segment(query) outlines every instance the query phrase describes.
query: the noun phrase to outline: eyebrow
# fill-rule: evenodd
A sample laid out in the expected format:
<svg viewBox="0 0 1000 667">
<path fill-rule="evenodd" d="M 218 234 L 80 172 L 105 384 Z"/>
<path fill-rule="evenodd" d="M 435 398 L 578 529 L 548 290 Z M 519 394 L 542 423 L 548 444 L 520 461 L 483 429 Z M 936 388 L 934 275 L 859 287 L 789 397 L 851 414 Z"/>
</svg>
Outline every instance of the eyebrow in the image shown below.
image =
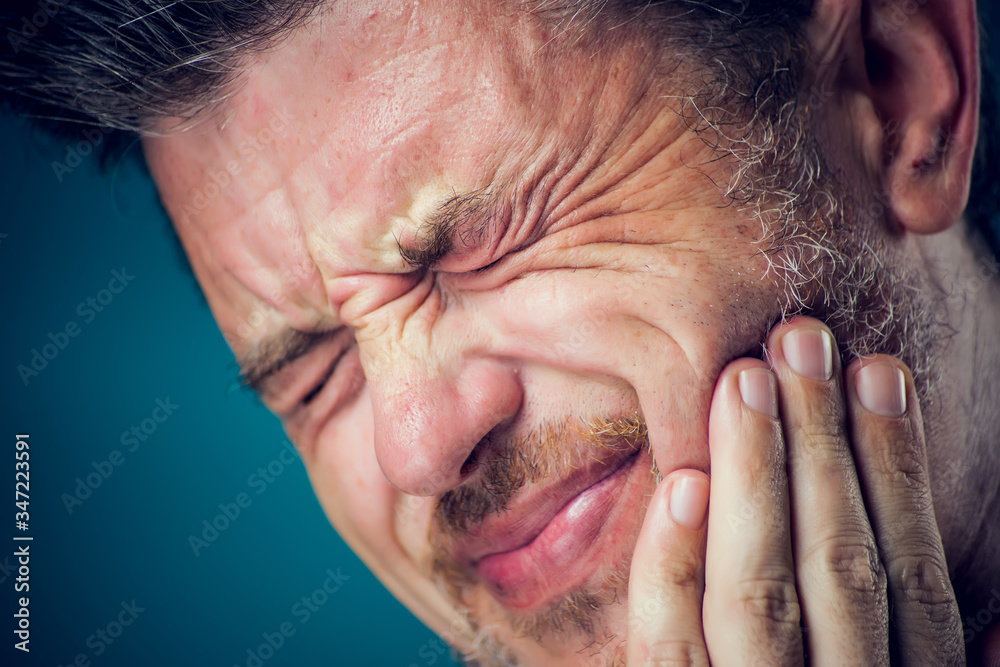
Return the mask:
<svg viewBox="0 0 1000 667">
<path fill-rule="evenodd" d="M 486 236 L 494 231 L 506 209 L 505 203 L 491 191 L 482 190 L 469 193 L 456 194 L 443 202 L 419 227 L 417 233 L 418 243 L 408 248 L 397 242 L 398 251 L 405 262 L 416 268 L 429 268 L 439 261 L 460 242 L 465 246 L 481 243 Z M 286 328 L 263 339 L 244 354 L 237 357 L 242 384 L 260 395 L 265 395 L 268 380 L 294 361 L 306 355 L 340 329 L 317 332 L 307 332 Z"/>
<path fill-rule="evenodd" d="M 481 243 L 488 234 L 495 232 L 502 215 L 508 210 L 505 202 L 492 191 L 482 190 L 469 193 L 456 194 L 443 202 L 417 229 L 417 244 L 407 247 L 397 242 L 400 255 L 408 264 L 416 268 L 429 268 L 438 262 L 460 242 L 464 247 Z"/>
<path fill-rule="evenodd" d="M 306 355 L 340 329 L 318 332 L 304 332 L 294 329 L 286 328 L 264 339 L 255 345 L 246 353 L 237 357 L 242 384 L 260 395 L 264 395 L 267 382 L 270 378 L 294 361 Z"/>
</svg>

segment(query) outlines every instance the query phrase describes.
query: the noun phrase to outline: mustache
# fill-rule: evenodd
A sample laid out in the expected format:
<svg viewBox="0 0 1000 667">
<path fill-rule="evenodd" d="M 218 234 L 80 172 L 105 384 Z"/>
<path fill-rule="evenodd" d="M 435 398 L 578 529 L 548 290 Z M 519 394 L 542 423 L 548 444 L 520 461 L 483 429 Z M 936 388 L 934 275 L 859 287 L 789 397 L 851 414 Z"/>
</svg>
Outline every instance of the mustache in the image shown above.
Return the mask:
<svg viewBox="0 0 1000 667">
<path fill-rule="evenodd" d="M 474 528 L 492 513 L 502 513 L 526 485 L 547 480 L 560 481 L 589 459 L 596 459 L 595 448 L 618 453 L 649 448 L 648 428 L 640 414 L 622 417 L 600 416 L 587 419 L 565 419 L 543 423 L 526 436 L 485 443 L 477 465 L 476 476 L 460 487 L 446 492 L 439 500 L 429 532 L 431 577 L 448 597 L 461 609 L 465 609 L 474 630 L 481 630 L 465 596 L 476 582 L 474 577 L 452 557 L 452 539 Z M 571 591 L 545 609 L 527 615 L 515 614 L 509 618 L 516 635 L 540 638 L 545 634 L 579 632 L 596 644 L 611 643 L 615 636 L 602 636 L 599 619 L 604 607 L 617 602 L 619 593 L 627 584 L 628 564 L 608 574 L 603 584 L 596 589 Z M 660 477 L 654 463 L 651 474 Z"/>
<path fill-rule="evenodd" d="M 511 501 L 527 485 L 549 479 L 563 479 L 592 456 L 590 447 L 573 447 L 570 443 L 579 442 L 613 452 L 636 451 L 649 445 L 647 424 L 639 414 L 622 417 L 601 416 L 574 420 L 569 418 L 545 422 L 525 436 L 494 441 L 488 437 L 473 451 L 474 459 L 468 463 L 477 467 L 474 479 L 443 494 L 437 504 L 434 522 L 445 535 L 456 535 L 468 532 L 490 515 L 507 511 Z"/>
</svg>

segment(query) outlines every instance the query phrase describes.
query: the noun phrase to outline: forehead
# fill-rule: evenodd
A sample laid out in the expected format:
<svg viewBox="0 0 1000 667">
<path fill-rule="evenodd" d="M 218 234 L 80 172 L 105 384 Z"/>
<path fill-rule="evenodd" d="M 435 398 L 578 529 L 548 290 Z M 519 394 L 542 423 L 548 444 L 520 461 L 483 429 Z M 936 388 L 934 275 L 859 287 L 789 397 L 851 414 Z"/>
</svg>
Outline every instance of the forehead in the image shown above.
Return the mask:
<svg viewBox="0 0 1000 667">
<path fill-rule="evenodd" d="M 413 235 L 430 212 L 457 193 L 535 186 L 552 164 L 578 161 L 585 152 L 601 150 L 595 128 L 628 115 L 653 67 L 647 48 L 637 40 L 607 50 L 569 39 L 528 13 L 503 4 L 437 0 L 423 3 L 337 2 L 270 52 L 256 56 L 227 101 L 211 116 L 182 132 L 168 127 L 144 143 L 151 170 L 222 330 L 234 348 L 251 344 L 282 325 L 311 330 L 338 326 L 333 281 L 359 272 L 402 273 L 410 269 L 399 253 L 399 241 Z"/>
</svg>

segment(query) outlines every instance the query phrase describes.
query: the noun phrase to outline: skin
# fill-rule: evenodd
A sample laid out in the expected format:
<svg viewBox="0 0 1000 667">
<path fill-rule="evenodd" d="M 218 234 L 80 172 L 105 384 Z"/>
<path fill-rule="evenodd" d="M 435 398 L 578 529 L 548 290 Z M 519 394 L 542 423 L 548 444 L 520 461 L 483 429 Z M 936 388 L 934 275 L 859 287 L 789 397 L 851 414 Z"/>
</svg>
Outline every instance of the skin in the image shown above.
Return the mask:
<svg viewBox="0 0 1000 667">
<path fill-rule="evenodd" d="M 476 632 L 430 575 L 434 510 L 441 495 L 476 481 L 501 444 L 529 439 L 550 424 L 642 415 L 651 447 L 639 453 L 598 541 L 573 567 L 515 594 L 475 582 L 462 592 L 462 602 L 527 664 L 603 664 L 606 657 L 636 664 L 801 663 L 806 648 L 813 663 L 879 664 L 898 646 L 905 664 L 956 664 L 963 658 L 963 630 L 946 563 L 994 557 L 996 544 L 981 540 L 995 495 L 932 479 L 945 461 L 976 464 L 988 480 L 996 460 L 980 441 L 993 425 L 976 416 L 971 368 L 993 367 L 997 351 L 974 332 L 994 326 L 995 280 L 973 294 L 955 292 L 946 312 L 958 334 L 943 358 L 942 410 L 927 422 L 935 441 L 925 448 L 924 424 L 908 368 L 891 357 L 866 358 L 843 368 L 834 352 L 829 379 L 813 380 L 791 371 L 782 342 L 793 330 L 828 331 L 817 319 L 797 318 L 774 329 L 788 287 L 758 251 L 759 224 L 719 190 L 730 171 L 662 101 L 677 81 L 656 76 L 653 39 L 625 27 L 611 40 L 573 39 L 531 16 L 498 3 L 341 1 L 247 66 L 240 85 L 214 115 L 182 131 L 166 121 L 143 143 L 148 163 L 221 330 L 239 358 L 285 327 L 330 333 L 321 345 L 268 380 L 261 393 L 300 449 L 318 497 L 337 530 L 396 596 L 450 643 L 471 652 Z M 817 55 L 815 77 L 836 92 L 818 114 L 830 163 L 863 193 L 886 192 L 885 218 L 872 222 L 897 261 L 958 285 L 979 259 L 960 230 L 976 129 L 975 26 L 970 3 L 928 2 L 889 38 L 864 30 L 860 3 L 824 1 L 807 34 Z M 600 651 L 573 631 L 519 637 L 510 620 L 541 610 L 568 589 L 601 587 L 611 574 L 632 572 L 599 618 Z M 456 193 L 499 195 L 498 217 L 474 215 L 460 223 L 461 239 L 429 267 L 414 267 L 400 256 L 399 247 L 420 249 L 428 216 Z M 868 392 L 883 398 L 903 386 L 906 410 L 887 418 L 866 409 L 858 399 L 859 376 L 874 363 Z M 873 86 L 863 54 L 878 40 L 888 63 Z M 583 461 L 593 444 L 567 435 L 559 451 Z M 525 497 L 555 483 L 544 477 L 525 486 Z M 748 399 L 739 391 L 743 370 L 754 374 Z M 941 130 L 953 139 L 940 155 L 932 150 Z M 310 401 L 305 401 L 338 357 L 337 369 Z M 889 599 L 897 612 L 893 635 L 889 633 Z M 969 578 L 988 589 L 989 575 Z M 930 154 L 934 165 L 913 167 Z"/>
</svg>

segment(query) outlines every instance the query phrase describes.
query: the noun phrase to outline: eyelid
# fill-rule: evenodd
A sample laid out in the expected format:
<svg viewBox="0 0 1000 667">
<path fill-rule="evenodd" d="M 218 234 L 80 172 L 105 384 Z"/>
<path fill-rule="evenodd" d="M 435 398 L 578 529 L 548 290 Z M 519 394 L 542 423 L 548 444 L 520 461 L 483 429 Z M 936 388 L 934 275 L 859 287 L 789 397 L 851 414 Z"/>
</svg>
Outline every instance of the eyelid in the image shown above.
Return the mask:
<svg viewBox="0 0 1000 667">
<path fill-rule="evenodd" d="M 353 345 L 353 331 L 346 327 L 340 327 L 330 332 L 312 349 L 283 368 L 268 379 L 266 387 L 260 395 L 269 409 L 282 420 L 288 418 L 303 405 L 302 397 L 309 394 L 318 387 L 322 388 L 322 382 L 329 379 L 329 371 L 322 360 L 340 356 Z"/>
<path fill-rule="evenodd" d="M 304 406 L 310 404 L 319 394 L 333 376 L 343 358 L 352 348 L 354 343 L 352 342 L 344 346 L 330 364 L 327 370 L 319 380 L 300 400 L 300 404 Z"/>
</svg>

